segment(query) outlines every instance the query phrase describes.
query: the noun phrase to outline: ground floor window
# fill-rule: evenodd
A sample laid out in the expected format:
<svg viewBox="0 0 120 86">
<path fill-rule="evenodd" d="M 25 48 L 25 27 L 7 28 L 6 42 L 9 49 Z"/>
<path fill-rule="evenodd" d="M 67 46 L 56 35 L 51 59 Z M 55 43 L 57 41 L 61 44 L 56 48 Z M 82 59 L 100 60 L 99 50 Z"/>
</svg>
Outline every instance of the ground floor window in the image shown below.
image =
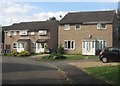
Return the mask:
<svg viewBox="0 0 120 86">
<path fill-rule="evenodd" d="M 64 49 L 75 49 L 75 41 L 73 40 L 65 40 L 64 43 Z"/>
<path fill-rule="evenodd" d="M 13 45 L 12 45 L 15 50 L 17 47 L 17 42 L 13 42 Z"/>
<path fill-rule="evenodd" d="M 106 41 L 102 40 L 97 40 L 97 49 L 100 49 L 101 50 L 105 48 L 106 46 Z"/>
<path fill-rule="evenodd" d="M 6 46 L 6 49 L 10 49 L 10 44 L 6 44 L 5 48 Z"/>
<path fill-rule="evenodd" d="M 31 48 L 34 49 L 36 48 L 36 43 L 31 43 Z"/>
</svg>

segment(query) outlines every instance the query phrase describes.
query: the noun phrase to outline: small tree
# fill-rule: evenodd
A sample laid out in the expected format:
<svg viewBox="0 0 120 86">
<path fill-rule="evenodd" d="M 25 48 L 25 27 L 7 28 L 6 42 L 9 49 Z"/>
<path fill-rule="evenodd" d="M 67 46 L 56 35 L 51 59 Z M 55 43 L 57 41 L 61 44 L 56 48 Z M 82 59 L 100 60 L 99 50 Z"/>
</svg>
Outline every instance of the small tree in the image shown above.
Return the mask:
<svg viewBox="0 0 120 86">
<path fill-rule="evenodd" d="M 57 20 L 56 17 L 51 17 L 47 20 L 50 21 Z"/>
</svg>

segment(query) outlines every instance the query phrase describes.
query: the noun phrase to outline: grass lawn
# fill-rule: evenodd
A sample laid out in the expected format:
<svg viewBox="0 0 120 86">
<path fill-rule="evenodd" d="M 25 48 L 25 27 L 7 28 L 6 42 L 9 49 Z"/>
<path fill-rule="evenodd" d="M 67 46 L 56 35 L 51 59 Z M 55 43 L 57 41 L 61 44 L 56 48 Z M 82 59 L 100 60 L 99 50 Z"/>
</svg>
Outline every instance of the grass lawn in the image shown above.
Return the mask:
<svg viewBox="0 0 120 86">
<path fill-rule="evenodd" d="M 118 84 L 119 81 L 118 78 L 119 73 L 120 69 L 120 65 L 118 66 L 119 65 L 115 66 L 105 66 L 97 67 L 85 68 L 84 71 L 85 71 L 91 75 L 92 75 L 106 81 L 111 84 Z M 120 86 L 120 85 L 114 85 L 116 86 Z M 120 75 L 119 78 L 120 80 Z"/>
<path fill-rule="evenodd" d="M 97 56 L 84 56 L 80 54 L 76 55 L 64 54 L 63 56 L 67 57 L 64 59 L 59 59 L 63 61 L 64 60 L 77 60 L 90 59 L 95 59 L 99 57 Z M 43 56 L 42 59 L 50 59 L 49 56 Z"/>
</svg>

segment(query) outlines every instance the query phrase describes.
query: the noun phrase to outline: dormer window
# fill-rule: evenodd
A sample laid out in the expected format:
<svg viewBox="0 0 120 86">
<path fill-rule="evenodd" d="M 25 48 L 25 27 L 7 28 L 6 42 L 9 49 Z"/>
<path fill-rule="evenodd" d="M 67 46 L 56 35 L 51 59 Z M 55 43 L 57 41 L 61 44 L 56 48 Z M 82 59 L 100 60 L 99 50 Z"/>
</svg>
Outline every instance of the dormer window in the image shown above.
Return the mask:
<svg viewBox="0 0 120 86">
<path fill-rule="evenodd" d="M 40 30 L 39 33 L 39 35 L 47 35 L 47 30 Z"/>
<path fill-rule="evenodd" d="M 69 24 L 65 24 L 64 26 L 64 30 L 70 30 L 70 25 Z"/>
<path fill-rule="evenodd" d="M 27 30 L 21 30 L 20 33 L 20 35 L 27 35 Z"/>
<path fill-rule="evenodd" d="M 98 23 L 97 25 L 97 29 L 106 29 L 107 27 L 108 26 L 104 23 Z"/>
</svg>

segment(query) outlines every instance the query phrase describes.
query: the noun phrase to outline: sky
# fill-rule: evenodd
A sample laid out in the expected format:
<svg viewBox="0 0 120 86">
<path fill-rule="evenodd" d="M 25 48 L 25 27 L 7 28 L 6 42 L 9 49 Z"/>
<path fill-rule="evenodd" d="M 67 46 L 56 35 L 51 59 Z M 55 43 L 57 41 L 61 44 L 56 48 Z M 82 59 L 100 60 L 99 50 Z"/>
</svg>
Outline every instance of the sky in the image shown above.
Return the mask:
<svg viewBox="0 0 120 86">
<path fill-rule="evenodd" d="M 90 11 L 97 11 L 112 10 L 116 10 L 118 7 L 118 1 L 120 0 L 105 0 L 100 2 L 91 0 L 88 1 L 88 0 L 81 1 L 77 0 L 63 0 L 55 2 L 54 0 L 49 1 L 49 2 L 46 0 L 44 0 L 44 2 L 40 0 L 27 0 L 26 2 L 21 0 L 22 1 L 16 0 L 18 1 L 8 0 L 1 0 L 0 7 L 1 12 L 0 13 L 0 25 L 5 26 L 12 25 L 14 23 L 26 22 L 35 21 L 44 21 L 54 16 L 55 17 L 59 20 L 61 19 L 60 16 L 61 14 L 62 18 L 69 12 L 73 12 Z M 109 1 L 111 2 L 108 2 Z"/>
</svg>

